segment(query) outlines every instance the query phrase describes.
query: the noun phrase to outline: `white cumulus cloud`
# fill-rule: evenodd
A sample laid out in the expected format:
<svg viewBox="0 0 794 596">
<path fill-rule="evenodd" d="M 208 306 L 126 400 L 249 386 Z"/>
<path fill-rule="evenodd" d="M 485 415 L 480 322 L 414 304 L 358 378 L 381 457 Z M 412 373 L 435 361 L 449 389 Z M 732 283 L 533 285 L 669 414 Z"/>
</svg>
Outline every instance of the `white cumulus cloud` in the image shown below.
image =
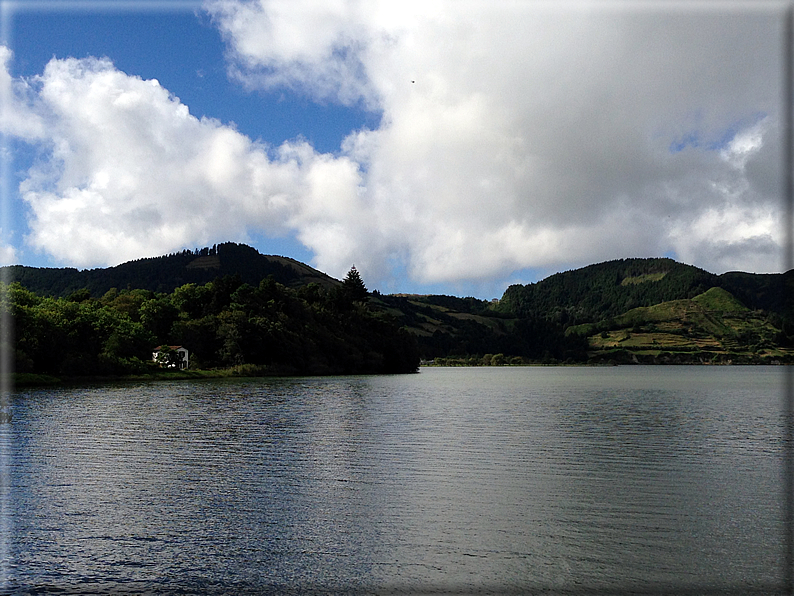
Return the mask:
<svg viewBox="0 0 794 596">
<path fill-rule="evenodd" d="M 313 11 L 314 2 L 212 0 L 206 4 L 230 46 L 233 75 L 253 88 L 291 87 L 318 99 L 374 106 L 384 114 L 379 130 L 354 131 L 344 145 L 345 155 L 366 166 L 361 192 L 370 220 L 358 227 L 328 208 L 326 229 L 344 229 L 348 252 L 366 251 L 383 267 L 390 255 L 400 255 L 414 279 L 430 282 L 494 278 L 515 270 L 582 264 L 610 258 L 671 253 L 712 270 L 726 267 L 770 271 L 780 268 L 781 226 L 776 150 L 781 76 L 779 49 L 782 12 L 732 11 L 619 10 L 591 4 L 554 6 L 534 3 L 438 2 L 338 1 Z M 320 261 L 338 270 L 331 241 L 312 245 Z"/>
<path fill-rule="evenodd" d="M 35 140 L 44 136 L 43 122 L 39 116 L 27 106 L 31 92 L 29 87 L 24 81 L 14 80 L 8 72 L 8 67 L 13 55 L 10 49 L 4 46 L 0 46 L 0 132 L 27 140 Z"/>
<path fill-rule="evenodd" d="M 17 258 L 17 254 L 16 249 L 12 246 L 5 244 L 0 244 L 0 266 L 9 265 L 13 265 L 18 263 Z"/>
<path fill-rule="evenodd" d="M 118 71 L 108 60 L 86 59 L 51 60 L 43 74 L 31 83 L 38 93 L 34 108 L 46 124 L 48 153 L 21 184 L 21 194 L 31 210 L 29 243 L 68 263 L 81 266 L 114 264 L 143 256 L 159 255 L 185 246 L 203 245 L 225 240 L 245 240 L 250 231 L 278 234 L 322 221 L 324 203 L 353 207 L 358 195 L 359 176 L 357 164 L 346 158 L 332 159 L 317 154 L 305 142 L 288 143 L 276 148 L 261 146 L 218 120 L 193 118 L 187 107 L 154 80 L 145 81 Z"/>
</svg>

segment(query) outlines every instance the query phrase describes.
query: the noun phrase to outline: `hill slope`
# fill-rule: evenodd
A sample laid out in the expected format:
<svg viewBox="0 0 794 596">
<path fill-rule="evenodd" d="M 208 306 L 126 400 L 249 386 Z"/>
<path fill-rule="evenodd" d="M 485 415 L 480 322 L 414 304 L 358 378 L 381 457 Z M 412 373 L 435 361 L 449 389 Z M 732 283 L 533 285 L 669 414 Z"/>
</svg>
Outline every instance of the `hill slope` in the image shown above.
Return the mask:
<svg viewBox="0 0 794 596">
<path fill-rule="evenodd" d="M 611 261 L 553 275 L 529 286 L 511 286 L 496 305 L 472 298 L 441 296 L 380 296 L 387 312 L 416 337 L 423 359 L 453 358 L 456 362 L 474 364 L 492 361 L 486 356 L 504 354 L 506 363 L 512 360 L 549 362 L 658 361 L 698 362 L 703 361 L 792 361 L 794 332 L 789 299 L 794 293 L 794 273 L 762 275 L 734 272 L 718 275 L 664 258 Z M 632 348 L 631 353 L 612 354 Z"/>
<path fill-rule="evenodd" d="M 727 354 L 754 354 L 794 345 L 794 323 L 789 299 L 794 293 L 794 273 L 762 275 L 734 272 L 718 275 L 665 258 L 616 260 L 560 273 L 533 284 L 510 286 L 496 305 L 479 299 L 448 296 L 370 295 L 367 306 L 374 314 L 403 328 L 415 338 L 423 360 L 454 357 L 465 362 L 490 362 L 488 355 L 504 355 L 504 361 L 571 362 L 600 361 L 610 351 L 632 348 L 631 356 L 643 357 L 640 347 L 656 354 L 672 350 L 680 355 L 706 350 Z M 167 293 L 188 283 L 200 285 L 234 275 L 222 284 L 243 283 L 256 287 L 269 276 L 287 288 L 300 290 L 306 299 L 338 288 L 341 282 L 292 259 L 262 255 L 249 246 L 228 243 L 209 248 L 130 262 L 112 268 L 89 270 L 10 267 L 14 279 L 36 294 L 85 300 L 85 287 L 96 300 L 115 287 L 121 292 L 117 298 L 108 294 L 106 301 L 129 301 L 129 296 L 121 295 L 127 288 Z M 763 352 L 778 357 L 786 354 Z"/>
<path fill-rule="evenodd" d="M 496 311 L 490 302 L 473 298 L 461 298 L 446 296 L 393 295 L 370 297 L 369 307 L 381 312 L 415 337 L 421 357 L 425 360 L 436 360 L 450 357 L 469 364 L 491 363 L 491 356 L 501 356 L 501 360 L 518 362 L 574 362 L 586 360 L 587 342 L 578 336 L 565 336 L 563 327 L 558 323 L 533 317 L 520 317 Z"/>
<path fill-rule="evenodd" d="M 794 356 L 794 350 L 782 344 L 789 343 L 781 330 L 774 326 L 764 312 L 749 309 L 723 288 L 714 287 L 694 298 L 669 301 L 651 306 L 635 308 L 621 315 L 592 324 L 585 324 L 569 327 L 566 334 L 586 337 L 589 345 L 589 362 L 605 361 L 645 363 L 757 363 L 790 362 Z"/>
<path fill-rule="evenodd" d="M 10 274 L 10 278 L 37 294 L 45 296 L 65 297 L 86 287 L 94 297 L 100 297 L 112 288 L 123 289 L 141 289 L 167 293 L 186 283 L 204 284 L 227 275 L 239 275 L 243 283 L 258 285 L 260 281 L 272 275 L 275 281 L 289 287 L 297 287 L 315 283 L 327 288 L 339 285 L 339 281 L 296 260 L 282 256 L 263 255 L 250 246 L 232 243 L 224 243 L 213 247 L 127 262 L 114 267 L 85 270 L 70 268 L 39 268 L 20 266 L 4 267 Z"/>
<path fill-rule="evenodd" d="M 725 289 L 751 309 L 762 309 L 786 319 L 791 319 L 790 297 L 794 291 L 794 272 L 763 275 L 735 272 L 719 275 L 665 258 L 615 260 L 553 275 L 534 284 L 509 286 L 498 305 L 500 311 L 518 316 L 536 316 L 570 325 L 593 322 L 616 316 L 636 307 L 649 306 L 672 300 L 691 299 L 715 286 Z"/>
</svg>

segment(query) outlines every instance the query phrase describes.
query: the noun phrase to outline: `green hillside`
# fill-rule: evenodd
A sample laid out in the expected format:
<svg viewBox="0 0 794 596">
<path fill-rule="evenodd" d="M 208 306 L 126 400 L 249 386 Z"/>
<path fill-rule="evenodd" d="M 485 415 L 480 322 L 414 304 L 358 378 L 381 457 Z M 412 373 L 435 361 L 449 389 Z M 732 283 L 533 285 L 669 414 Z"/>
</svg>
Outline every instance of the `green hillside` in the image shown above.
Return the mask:
<svg viewBox="0 0 794 596">
<path fill-rule="evenodd" d="M 399 295 L 383 296 L 377 295 L 370 298 L 370 308 L 377 309 L 415 337 L 422 360 L 452 359 L 457 362 L 472 364 L 491 363 L 491 356 L 500 356 L 502 361 L 515 363 L 538 362 L 580 362 L 586 359 L 587 342 L 578 336 L 567 336 L 559 323 L 534 317 L 520 317 L 497 311 L 490 302 L 469 297 Z"/>
<path fill-rule="evenodd" d="M 720 287 L 714 287 L 694 298 L 669 301 L 646 307 L 639 307 L 617 316 L 597 322 L 568 327 L 566 334 L 588 338 L 588 361 L 593 362 L 677 363 L 766 363 L 794 361 L 794 353 L 784 333 L 772 323 L 765 313 L 748 309 L 730 293 Z"/>
<path fill-rule="evenodd" d="M 629 259 L 606 262 L 556 274 L 533 284 L 509 286 L 499 303 L 499 310 L 521 316 L 538 316 L 549 319 L 558 320 L 567 325 L 597 321 L 607 317 L 615 316 L 633 308 L 651 305 L 670 300 L 691 298 L 716 285 L 717 276 L 706 271 L 665 258 L 651 259 Z"/>
<path fill-rule="evenodd" d="M 533 284 L 509 286 L 500 301 L 491 302 L 470 297 L 368 294 L 362 314 L 400 329 L 411 337 L 422 360 L 465 364 L 627 362 L 750 362 L 791 361 L 794 331 L 790 296 L 794 295 L 794 272 L 760 275 L 736 271 L 719 275 L 665 258 L 616 260 L 559 273 Z M 196 320 L 221 314 L 188 298 L 187 286 L 199 287 L 204 298 L 229 285 L 257 288 L 266 281 L 284 288 L 297 310 L 289 308 L 282 314 L 298 335 L 313 336 L 312 317 L 289 320 L 295 312 L 334 312 L 335 294 L 341 282 L 292 259 L 262 255 L 249 246 L 227 243 L 208 248 L 130 262 L 112 268 L 88 270 L 10 267 L 11 278 L 38 296 L 80 303 L 93 301 L 140 319 L 142 303 L 167 299 L 181 312 L 180 319 Z M 217 322 L 204 330 L 204 358 L 215 367 L 229 364 L 217 342 L 225 327 Z M 256 323 L 241 335 L 241 351 L 248 362 L 263 343 Z M 167 320 L 155 332 L 156 337 L 179 343 L 194 341 L 183 332 L 198 322 L 167 329 Z M 299 370 L 322 370 L 301 364 Z M 324 346 L 332 345 L 325 330 Z M 316 343 L 300 349 L 315 351 Z M 327 370 L 346 369 L 333 364 Z M 333 333 L 345 335 L 343 326 Z"/>
<path fill-rule="evenodd" d="M 794 270 L 783 274 L 756 274 L 740 272 L 730 272 L 719 275 L 665 258 L 629 259 L 610 261 L 556 274 L 532 284 L 509 286 L 499 302 L 498 310 L 517 316 L 533 316 L 559 321 L 566 326 L 595 322 L 622 314 L 631 309 L 674 300 L 691 299 L 714 287 L 719 287 L 731 293 L 740 303 L 753 310 L 761 310 L 777 318 L 777 324 L 794 320 L 791 298 L 794 294 Z"/>
<path fill-rule="evenodd" d="M 423 359 L 442 359 L 471 364 L 490 362 L 488 355 L 503 355 L 506 362 L 743 362 L 791 362 L 794 343 L 794 325 L 789 297 L 794 295 L 793 273 L 760 275 L 736 272 L 718 275 L 668 259 L 629 259 L 602 263 L 550 276 L 534 284 L 511 286 L 496 304 L 469 298 L 434 296 L 382 296 L 396 322 L 416 336 Z"/>
</svg>

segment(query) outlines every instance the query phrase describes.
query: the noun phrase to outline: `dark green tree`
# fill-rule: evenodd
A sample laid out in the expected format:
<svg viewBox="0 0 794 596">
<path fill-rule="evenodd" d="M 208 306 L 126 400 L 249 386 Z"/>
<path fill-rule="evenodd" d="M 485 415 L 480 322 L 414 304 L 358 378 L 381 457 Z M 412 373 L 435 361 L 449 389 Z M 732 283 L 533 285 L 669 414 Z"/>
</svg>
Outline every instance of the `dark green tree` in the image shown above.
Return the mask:
<svg viewBox="0 0 794 596">
<path fill-rule="evenodd" d="M 178 317 L 179 311 L 172 303 L 169 296 L 165 295 L 142 302 L 139 311 L 140 321 L 146 330 L 150 332 L 156 339 L 159 343 L 167 343 L 169 332 L 174 322 Z"/>
<path fill-rule="evenodd" d="M 353 301 L 363 302 L 366 301 L 368 295 L 368 291 L 355 265 L 353 265 L 343 281 L 343 285 L 344 291 L 348 298 Z"/>
</svg>

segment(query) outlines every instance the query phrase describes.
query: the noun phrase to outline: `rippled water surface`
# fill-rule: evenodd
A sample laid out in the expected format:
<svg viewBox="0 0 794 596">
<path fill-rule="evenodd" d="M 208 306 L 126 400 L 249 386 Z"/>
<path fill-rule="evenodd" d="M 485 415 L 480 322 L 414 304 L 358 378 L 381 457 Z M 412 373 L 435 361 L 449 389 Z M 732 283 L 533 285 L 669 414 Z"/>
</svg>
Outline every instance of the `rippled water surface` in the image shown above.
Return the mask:
<svg viewBox="0 0 794 596">
<path fill-rule="evenodd" d="M 782 423 L 783 370 L 775 367 L 676 367 L 423 369 L 417 376 L 186 381 L 21 391 L 13 396 L 13 422 L 0 426 L 4 461 L 3 592 L 152 593 L 373 592 L 550 590 L 571 593 L 641 591 L 767 590 L 781 585 L 783 560 Z"/>
</svg>

